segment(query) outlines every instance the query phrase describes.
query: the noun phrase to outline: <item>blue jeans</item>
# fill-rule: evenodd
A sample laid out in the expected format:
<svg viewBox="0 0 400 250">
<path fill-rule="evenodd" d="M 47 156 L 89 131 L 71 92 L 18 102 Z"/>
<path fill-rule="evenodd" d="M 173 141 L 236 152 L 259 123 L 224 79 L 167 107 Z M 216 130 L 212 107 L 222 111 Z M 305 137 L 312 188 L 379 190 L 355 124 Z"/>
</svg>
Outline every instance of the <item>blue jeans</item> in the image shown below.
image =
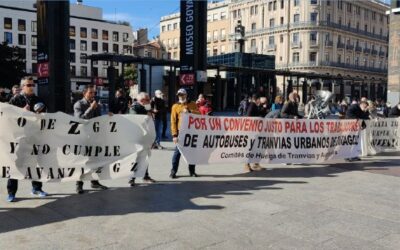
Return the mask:
<svg viewBox="0 0 400 250">
<path fill-rule="evenodd" d="M 178 148 L 179 147 L 176 147 L 173 155 L 172 162 L 172 168 L 171 172 L 175 174 L 177 173 L 179 166 L 180 159 L 181 155 L 181 153 Z M 189 170 L 190 174 L 196 173 L 195 172 L 195 165 L 189 165 Z"/>
<path fill-rule="evenodd" d="M 161 119 L 157 119 L 157 117 L 154 121 L 155 123 L 155 127 L 156 137 L 155 142 L 158 146 L 159 145 L 161 141 L 163 125 L 163 120 Z"/>
</svg>

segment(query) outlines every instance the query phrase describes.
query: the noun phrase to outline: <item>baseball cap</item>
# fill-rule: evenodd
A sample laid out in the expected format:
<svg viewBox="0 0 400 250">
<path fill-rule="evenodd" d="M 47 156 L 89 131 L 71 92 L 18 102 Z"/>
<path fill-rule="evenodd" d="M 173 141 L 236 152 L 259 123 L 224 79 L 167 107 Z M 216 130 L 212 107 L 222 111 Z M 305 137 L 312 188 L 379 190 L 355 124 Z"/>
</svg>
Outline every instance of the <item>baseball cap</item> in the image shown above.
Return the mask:
<svg viewBox="0 0 400 250">
<path fill-rule="evenodd" d="M 182 88 L 178 90 L 177 95 L 187 95 L 187 91 L 184 89 Z"/>
</svg>

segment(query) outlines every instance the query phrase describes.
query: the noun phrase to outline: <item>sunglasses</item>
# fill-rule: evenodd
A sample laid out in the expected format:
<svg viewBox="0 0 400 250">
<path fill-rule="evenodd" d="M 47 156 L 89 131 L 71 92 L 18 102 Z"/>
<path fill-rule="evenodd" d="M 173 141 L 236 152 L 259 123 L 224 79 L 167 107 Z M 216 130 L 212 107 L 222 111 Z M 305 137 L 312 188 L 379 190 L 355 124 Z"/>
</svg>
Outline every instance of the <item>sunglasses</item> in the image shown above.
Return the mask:
<svg viewBox="0 0 400 250">
<path fill-rule="evenodd" d="M 27 84 L 24 86 L 31 88 L 31 87 L 35 87 L 35 84 Z"/>
</svg>

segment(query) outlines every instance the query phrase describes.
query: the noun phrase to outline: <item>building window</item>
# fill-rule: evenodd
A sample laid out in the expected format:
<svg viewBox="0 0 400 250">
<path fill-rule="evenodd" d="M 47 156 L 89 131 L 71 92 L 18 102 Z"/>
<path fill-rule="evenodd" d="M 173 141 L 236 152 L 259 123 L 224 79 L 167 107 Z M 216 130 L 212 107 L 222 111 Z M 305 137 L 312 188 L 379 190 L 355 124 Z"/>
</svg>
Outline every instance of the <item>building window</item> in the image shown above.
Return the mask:
<svg viewBox="0 0 400 250">
<path fill-rule="evenodd" d="M 169 31 L 172 30 L 172 24 L 168 24 L 167 27 L 168 32 Z"/>
<path fill-rule="evenodd" d="M 31 24 L 31 31 L 33 32 L 37 32 L 37 22 L 36 21 L 32 21 Z"/>
<path fill-rule="evenodd" d="M 294 14 L 294 17 L 293 22 L 295 23 L 299 23 L 300 19 L 300 14 Z"/>
<path fill-rule="evenodd" d="M 86 58 L 87 54 L 80 54 L 80 63 L 82 64 L 86 64 L 87 63 L 87 59 Z"/>
<path fill-rule="evenodd" d="M 37 36 L 36 35 L 32 35 L 31 40 L 31 46 L 37 46 Z"/>
<path fill-rule="evenodd" d="M 314 5 L 318 4 L 318 0 L 310 0 L 310 4 Z"/>
<path fill-rule="evenodd" d="M 269 36 L 269 45 L 274 45 L 275 44 L 274 40 L 274 36 Z"/>
<path fill-rule="evenodd" d="M 280 3 L 281 9 L 284 9 L 284 0 L 281 0 Z"/>
<path fill-rule="evenodd" d="M 327 13 L 327 23 L 329 24 L 331 21 L 331 17 L 330 13 Z"/>
<path fill-rule="evenodd" d="M 284 41 L 284 37 L 281 33 L 280 38 L 280 43 L 283 43 Z"/>
<path fill-rule="evenodd" d="M 69 29 L 69 36 L 75 36 L 75 26 L 70 26 Z"/>
<path fill-rule="evenodd" d="M 329 53 L 325 53 L 325 61 L 328 62 L 330 61 L 330 57 Z"/>
<path fill-rule="evenodd" d="M 268 11 L 272 11 L 272 4 L 274 3 L 270 2 L 268 4 Z"/>
<path fill-rule="evenodd" d="M 115 53 L 119 53 L 119 45 L 117 44 L 113 44 L 113 52 Z"/>
<path fill-rule="evenodd" d="M 96 29 L 91 29 L 91 38 L 94 39 L 98 39 L 98 30 Z"/>
<path fill-rule="evenodd" d="M 32 54 L 31 57 L 32 55 L 32 60 L 37 60 L 37 50 L 35 49 L 32 50 Z"/>
<path fill-rule="evenodd" d="M 164 32 L 165 32 L 165 28 L 166 28 L 164 24 L 161 28 L 161 31 Z"/>
<path fill-rule="evenodd" d="M 326 0 L 327 7 L 328 6 L 332 5 L 331 4 L 330 0 Z"/>
<path fill-rule="evenodd" d="M 102 51 L 106 53 L 108 52 L 108 43 L 103 43 L 102 46 Z"/>
<path fill-rule="evenodd" d="M 225 46 L 223 45 L 221 45 L 220 52 L 220 54 L 225 54 Z"/>
<path fill-rule="evenodd" d="M 314 62 L 315 63 L 317 59 L 317 52 L 310 52 L 309 55 L 309 60 L 310 62 Z"/>
<path fill-rule="evenodd" d="M 12 29 L 12 18 L 6 18 L 8 17 L 4 18 L 4 29 Z"/>
<path fill-rule="evenodd" d="M 310 44 L 312 45 L 316 45 L 317 43 L 317 33 L 316 31 L 312 31 L 311 33 L 310 31 Z"/>
<path fill-rule="evenodd" d="M 74 39 L 70 39 L 70 43 L 69 44 L 70 50 L 75 50 L 75 40 Z"/>
<path fill-rule="evenodd" d="M 18 44 L 21 45 L 26 45 L 26 35 L 24 34 L 18 34 Z"/>
<path fill-rule="evenodd" d="M 299 44 L 299 33 L 297 32 L 295 33 L 293 33 L 293 41 L 292 39 L 293 44 Z"/>
<path fill-rule="evenodd" d="M 365 32 L 368 32 L 368 26 L 369 25 L 365 24 L 364 29 Z"/>
<path fill-rule="evenodd" d="M 256 23 L 252 23 L 251 26 L 251 30 L 254 31 L 256 30 Z"/>
<path fill-rule="evenodd" d="M 178 23 L 174 23 L 173 26 L 174 31 L 175 30 L 178 29 Z"/>
<path fill-rule="evenodd" d="M 113 42 L 118 42 L 119 40 L 119 33 L 114 31 L 112 34 L 113 40 Z"/>
<path fill-rule="evenodd" d="M 218 19 L 218 13 L 214 13 L 216 14 L 213 14 L 213 21 L 217 21 Z"/>
<path fill-rule="evenodd" d="M 87 42 L 86 41 L 82 41 L 81 39 L 80 44 L 80 50 L 83 51 L 87 51 Z"/>
<path fill-rule="evenodd" d="M 21 19 L 18 19 L 18 31 L 26 31 L 26 21 Z"/>
<path fill-rule="evenodd" d="M 108 40 L 108 31 L 107 30 L 103 30 L 102 33 L 102 39 L 104 40 Z"/>
<path fill-rule="evenodd" d="M 80 69 L 81 73 L 81 77 L 87 77 L 87 67 L 85 66 L 81 66 Z"/>
<path fill-rule="evenodd" d="M 277 1 L 274 1 L 273 4 L 273 9 L 275 12 L 277 5 Z"/>
<path fill-rule="evenodd" d="M 337 57 L 337 62 L 340 63 L 341 63 L 342 59 L 341 61 L 341 55 L 339 53 Z"/>
<path fill-rule="evenodd" d="M 292 62 L 295 63 L 299 63 L 299 52 L 295 52 L 294 54 L 293 52 L 292 58 Z"/>
<path fill-rule="evenodd" d="M 221 12 L 221 20 L 225 20 L 226 18 L 226 12 Z"/>
<path fill-rule="evenodd" d="M 176 48 L 179 46 L 178 39 L 179 38 L 174 38 L 173 42 L 173 46 Z"/>
<path fill-rule="evenodd" d="M 353 63 L 357 66 L 359 66 L 359 57 L 356 57 L 355 59 L 355 63 Z"/>
<path fill-rule="evenodd" d="M 372 12 L 372 20 L 376 20 L 376 12 Z"/>
<path fill-rule="evenodd" d="M 76 56 L 75 55 L 77 54 L 73 53 L 70 53 L 70 63 L 75 63 L 76 61 Z"/>
<path fill-rule="evenodd" d="M 299 6 L 300 2 L 300 0 L 294 0 L 294 6 Z"/>
<path fill-rule="evenodd" d="M 273 18 L 269 20 L 270 27 L 274 27 L 275 25 L 274 18 Z"/>
<path fill-rule="evenodd" d="M 71 76 L 76 76 L 76 66 L 70 66 L 70 72 Z"/>
<path fill-rule="evenodd" d="M 215 47 L 213 47 L 213 56 L 219 55 L 218 54 L 218 49 L 215 45 Z"/>
<path fill-rule="evenodd" d="M 92 42 L 92 52 L 98 52 L 98 42 Z"/>
<path fill-rule="evenodd" d="M 318 13 L 311 13 L 310 16 L 310 21 L 313 22 L 317 22 Z"/>
<path fill-rule="evenodd" d="M 98 77 L 98 68 L 94 67 L 93 66 L 92 71 L 93 76 Z"/>
<path fill-rule="evenodd" d="M 369 17 L 369 10 L 365 9 L 364 10 L 364 18 L 366 21 Z"/>
<path fill-rule="evenodd" d="M 221 41 L 227 40 L 226 39 L 226 30 L 225 29 L 221 29 Z"/>
<path fill-rule="evenodd" d="M 352 4 L 351 3 L 347 3 L 347 11 L 351 13 L 352 11 Z"/>
<path fill-rule="evenodd" d="M 126 54 L 131 54 L 132 52 L 132 47 L 128 45 L 124 45 L 123 48 L 123 53 Z"/>
<path fill-rule="evenodd" d="M 80 30 L 80 37 L 83 38 L 87 38 L 87 28 L 81 27 Z"/>
<path fill-rule="evenodd" d="M 338 5 L 338 9 L 342 10 L 343 8 L 343 1 L 341 0 L 339 0 L 337 1 Z"/>
<path fill-rule="evenodd" d="M 283 25 L 284 23 L 284 17 L 281 17 L 280 20 L 280 24 Z"/>
<path fill-rule="evenodd" d="M 218 41 L 218 30 L 214 30 L 216 31 L 213 31 L 213 39 L 214 43 L 216 41 Z"/>
<path fill-rule="evenodd" d="M 129 37 L 129 33 L 123 33 L 123 42 L 128 42 Z"/>
<path fill-rule="evenodd" d="M 256 39 L 251 39 L 251 48 L 255 48 L 256 46 Z"/>
</svg>

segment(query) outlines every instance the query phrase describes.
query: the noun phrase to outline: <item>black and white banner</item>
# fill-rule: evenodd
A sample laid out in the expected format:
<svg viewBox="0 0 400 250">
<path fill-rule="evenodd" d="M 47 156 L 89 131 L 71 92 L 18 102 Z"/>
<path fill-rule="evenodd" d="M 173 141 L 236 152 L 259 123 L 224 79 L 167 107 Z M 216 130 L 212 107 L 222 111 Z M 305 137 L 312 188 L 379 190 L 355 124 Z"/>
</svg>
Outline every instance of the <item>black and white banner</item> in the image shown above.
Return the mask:
<svg viewBox="0 0 400 250">
<path fill-rule="evenodd" d="M 395 152 L 400 151 L 400 145 L 399 141 L 400 131 L 400 118 L 383 118 L 385 119 L 370 120 L 366 121 L 367 127 L 363 135 L 363 151 L 363 155 L 374 155 L 381 152 Z"/>
<path fill-rule="evenodd" d="M 147 169 L 151 146 L 155 138 L 154 125 L 152 119 L 147 116 L 120 115 L 110 116 L 103 116 L 89 120 L 78 119 L 64 113 L 35 114 L 7 104 L 0 103 L 0 177 L 5 178 L 39 180 L 45 182 L 52 182 L 99 179 L 111 179 L 131 176 L 142 177 Z"/>
</svg>

